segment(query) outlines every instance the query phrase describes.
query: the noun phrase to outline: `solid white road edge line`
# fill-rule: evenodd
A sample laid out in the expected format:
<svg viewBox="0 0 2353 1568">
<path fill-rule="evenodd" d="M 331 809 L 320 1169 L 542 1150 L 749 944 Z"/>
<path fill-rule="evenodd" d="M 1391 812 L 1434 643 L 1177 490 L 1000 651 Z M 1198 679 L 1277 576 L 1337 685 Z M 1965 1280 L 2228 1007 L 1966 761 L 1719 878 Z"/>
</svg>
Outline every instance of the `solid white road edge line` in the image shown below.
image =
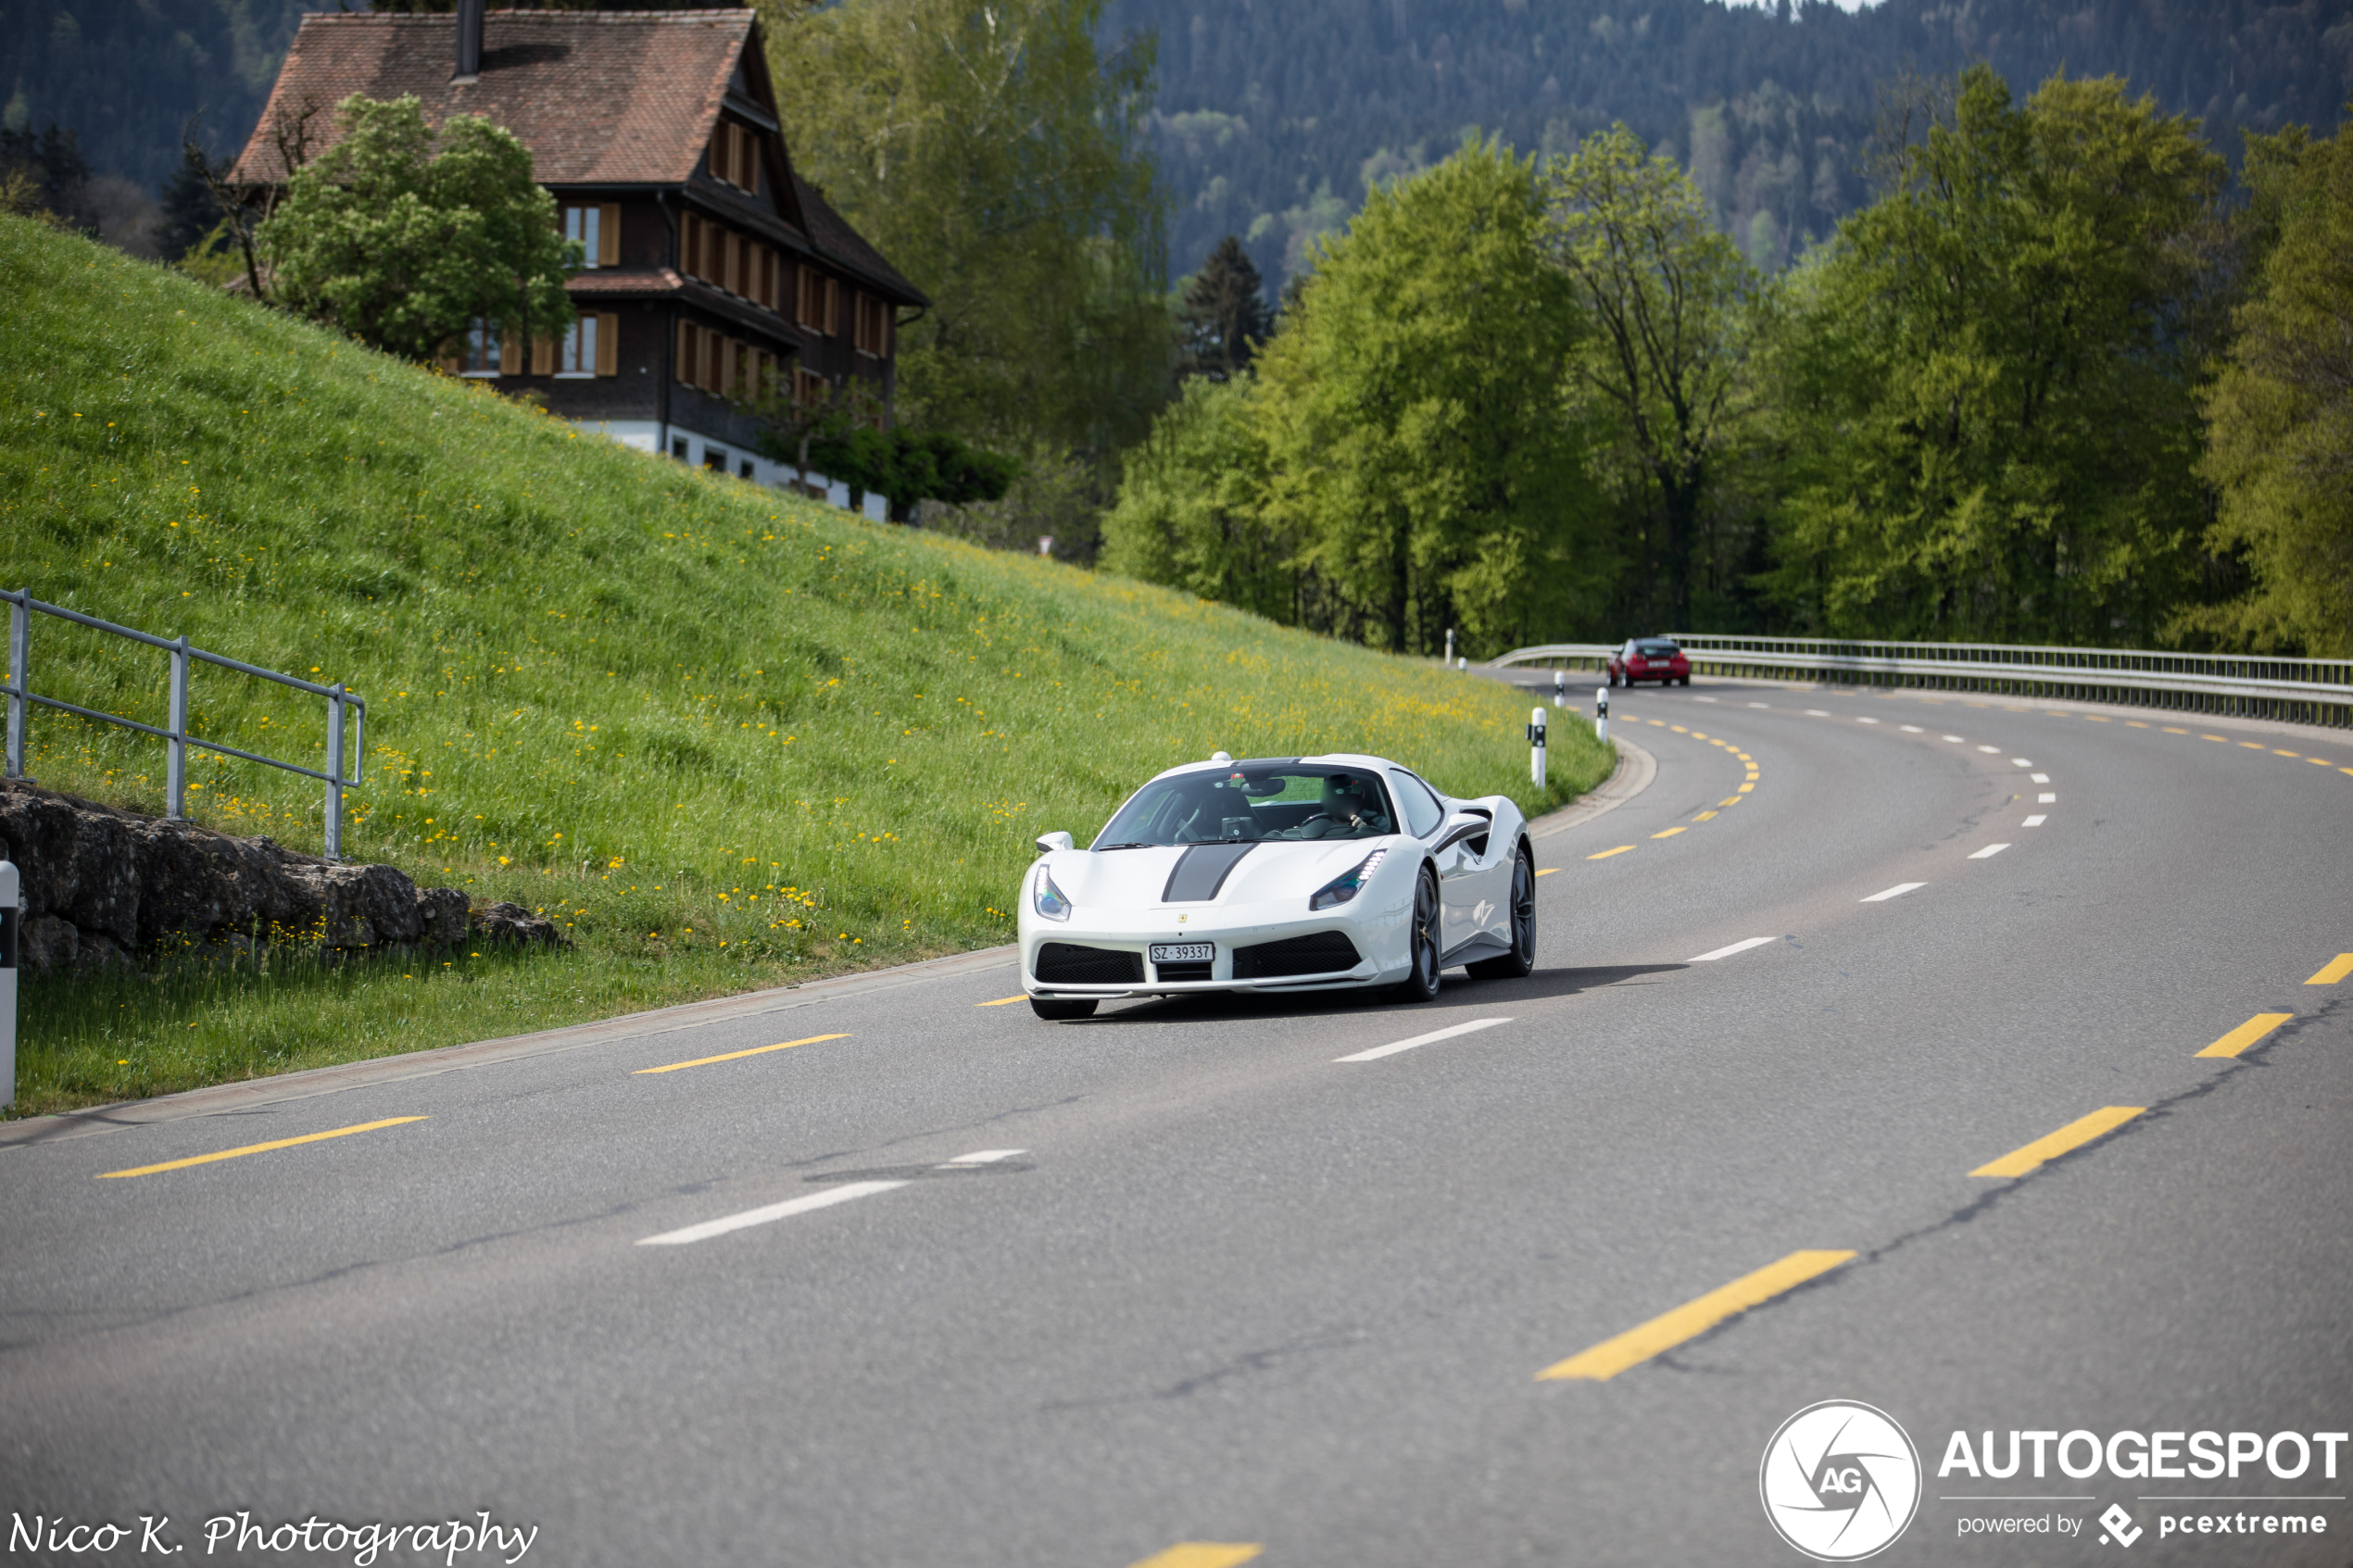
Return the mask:
<svg viewBox="0 0 2353 1568">
<path fill-rule="evenodd" d="M 1996 843 L 1985 847 L 1968 857 L 1974 859 L 1983 859 L 1993 858 L 2011 846 L 2007 843 Z"/>
<path fill-rule="evenodd" d="M 1861 899 L 1860 902 L 1873 902 L 1889 900 L 1927 884 L 1921 882 L 1910 882 L 1898 884 Z"/>
<path fill-rule="evenodd" d="M 1337 1062 L 1356 1062 L 1377 1060 L 1424 1046 L 1511 1022 L 1512 1018 L 1500 1017 L 1475 1020 L 1333 1060 Z"/>
<path fill-rule="evenodd" d="M 1743 940 L 1695 957 L 1685 961 L 1692 963 L 1715 961 L 1771 943 L 1775 938 L 1761 936 Z"/>
<path fill-rule="evenodd" d="M 692 1243 L 906 1185 L 905 1180 L 854 1182 L 800 1198 L 741 1212 L 670 1232 L 642 1238 L 635 1245 L 680 1245 Z"/>
</svg>

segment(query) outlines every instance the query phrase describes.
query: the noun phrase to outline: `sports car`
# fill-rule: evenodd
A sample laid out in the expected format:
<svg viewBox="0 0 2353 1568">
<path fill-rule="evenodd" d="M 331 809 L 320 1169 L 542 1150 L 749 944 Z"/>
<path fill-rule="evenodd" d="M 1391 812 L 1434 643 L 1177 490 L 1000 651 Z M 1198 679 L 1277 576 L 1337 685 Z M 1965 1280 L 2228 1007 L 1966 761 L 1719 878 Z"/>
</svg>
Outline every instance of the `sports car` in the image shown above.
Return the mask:
<svg viewBox="0 0 2353 1568">
<path fill-rule="evenodd" d="M 1524 977 L 1532 968 L 1535 940 L 1534 866 L 1525 820 L 1508 797 L 1451 799 L 1399 763 L 1364 754 L 1236 760 L 1222 753 L 1156 775 L 1125 802 L 1088 848 L 1077 848 L 1066 831 L 1044 834 L 1019 894 L 1019 942 L 1026 989 L 1039 1018 L 1084 1019 L 1104 999 L 1209 992 L 1291 992 L 1380 987 L 1405 1000 L 1435 997 L 1441 970 L 1459 964 L 1479 978 Z"/>
</svg>

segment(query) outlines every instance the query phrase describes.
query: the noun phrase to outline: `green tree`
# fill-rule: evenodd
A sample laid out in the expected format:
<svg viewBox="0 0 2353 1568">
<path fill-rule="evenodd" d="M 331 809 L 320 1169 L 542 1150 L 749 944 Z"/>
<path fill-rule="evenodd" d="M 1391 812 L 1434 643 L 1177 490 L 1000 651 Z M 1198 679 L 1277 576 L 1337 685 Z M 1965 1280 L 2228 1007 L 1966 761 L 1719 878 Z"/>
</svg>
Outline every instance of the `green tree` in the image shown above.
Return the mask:
<svg viewBox="0 0 2353 1568">
<path fill-rule="evenodd" d="M 2203 497 L 2193 470 L 2198 448 L 2197 378 L 2219 320 L 2210 264 L 2224 169 L 2192 121 L 2127 99 L 2120 82 L 2050 80 L 2021 107 L 1990 68 L 1970 68 L 1920 134 L 1890 146 L 1892 189 L 1843 224 L 1829 251 L 1798 270 L 1775 382 L 1791 467 L 1775 546 L 1774 593 L 1791 619 L 1836 634 L 2104 645 L 2153 639 L 2177 605 L 2197 592 Z"/>
<path fill-rule="evenodd" d="M 1262 514 L 1278 534 L 1296 539 L 1295 565 L 1314 572 L 1329 596 L 1329 628 L 1391 650 L 1428 652 L 1455 626 L 1473 646 L 1497 647 L 1543 633 L 1579 592 L 1568 552 L 1576 533 L 1580 441 L 1565 409 L 1563 370 L 1577 344 L 1577 311 L 1568 279 L 1544 254 L 1545 195 L 1532 159 L 1520 160 L 1498 142 L 1472 140 L 1435 169 L 1374 192 L 1345 233 L 1323 245 L 1313 279 L 1262 357 L 1254 402 L 1270 472 Z"/>
<path fill-rule="evenodd" d="M 1571 361 L 1574 382 L 1597 427 L 1604 470 L 1623 509 L 1635 575 L 1632 608 L 1655 630 L 1663 617 L 1680 627 L 1692 621 L 1695 563 L 1716 514 L 1717 467 L 1737 434 L 1746 309 L 1755 292 L 1755 271 L 1714 223 L 1700 190 L 1668 157 L 1650 156 L 1640 139 L 1620 124 L 1551 164 L 1545 176 L 1553 208 L 1548 245 L 1592 329 Z"/>
<path fill-rule="evenodd" d="M 1177 374 L 1179 380 L 1199 377 L 1226 382 L 1244 372 L 1272 331 L 1271 314 L 1264 294 L 1262 278 L 1236 236 L 1229 234 L 1221 241 L 1186 288 L 1176 317 Z"/>
<path fill-rule="evenodd" d="M 2341 658 L 2353 652 L 2353 131 L 2314 143 L 2295 128 L 2276 137 L 2250 136 L 2246 178 L 2264 249 L 2249 297 L 2236 313 L 2237 334 L 2205 400 L 2210 442 L 2200 470 L 2221 492 L 2209 545 L 2243 556 L 2255 579 L 2251 591 L 2226 605 L 2190 608 L 2177 618 L 2176 631 L 2210 633 L 2254 650 Z"/>
<path fill-rule="evenodd" d="M 478 116 L 454 116 L 441 127 L 438 153 L 415 97 L 378 102 L 355 94 L 336 106 L 338 141 L 295 173 L 283 201 L 255 236 L 276 300 L 374 346 L 413 358 L 428 358 L 478 320 L 526 336 L 560 333 L 575 318 L 563 282 L 580 261 L 577 245 L 560 236 L 552 196 L 533 182 L 531 155 L 514 136 Z"/>
<path fill-rule="evenodd" d="M 1293 562 L 1294 541 L 1270 529 L 1263 511 L 1268 461 L 1252 405 L 1252 383 L 1246 374 L 1229 381 L 1202 376 L 1184 383 L 1176 400 L 1162 411 L 1148 437 L 1124 454 L 1122 481 L 1115 504 L 1104 520 L 1103 569 L 1172 586 L 1295 625 L 1305 617 L 1302 574 Z"/>
<path fill-rule="evenodd" d="M 797 166 L 934 304 L 900 333 L 900 417 L 1019 450 L 1037 439 L 1102 455 L 1142 433 L 1166 392 L 1169 346 L 1162 231 L 1164 196 L 1143 136 L 1154 59 L 1149 38 L 1104 56 L 1094 43 L 1101 0 L 849 0 L 822 8 L 762 0 L 772 62 Z"/>
</svg>

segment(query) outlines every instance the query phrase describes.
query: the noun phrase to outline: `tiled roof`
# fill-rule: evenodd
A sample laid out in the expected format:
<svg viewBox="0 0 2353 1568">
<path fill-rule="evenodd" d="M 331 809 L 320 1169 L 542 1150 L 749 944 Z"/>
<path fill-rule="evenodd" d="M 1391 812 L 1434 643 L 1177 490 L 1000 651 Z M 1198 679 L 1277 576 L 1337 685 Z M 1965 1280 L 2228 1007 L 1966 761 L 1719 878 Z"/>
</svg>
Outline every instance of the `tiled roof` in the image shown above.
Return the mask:
<svg viewBox="0 0 2353 1568">
<path fill-rule="evenodd" d="M 262 117 L 238 163 L 235 179 L 250 184 L 278 183 L 285 177 L 270 132 L 277 112 L 316 105 L 312 149 L 333 143 L 332 107 L 354 92 L 383 100 L 413 94 L 432 126 L 459 113 L 483 114 L 516 135 L 534 155 L 535 179 L 547 184 L 682 183 L 691 175 L 711 134 L 726 87 L 751 32 L 755 12 L 738 9 L 629 12 L 500 10 L 486 16 L 481 72 L 472 82 L 454 83 L 455 14 L 316 13 L 304 15 Z"/>
<path fill-rule="evenodd" d="M 889 289 L 904 290 L 909 304 L 928 305 L 927 297 L 898 271 L 846 221 L 830 206 L 817 191 L 795 174 L 796 192 L 812 240 L 818 250 Z"/>
</svg>

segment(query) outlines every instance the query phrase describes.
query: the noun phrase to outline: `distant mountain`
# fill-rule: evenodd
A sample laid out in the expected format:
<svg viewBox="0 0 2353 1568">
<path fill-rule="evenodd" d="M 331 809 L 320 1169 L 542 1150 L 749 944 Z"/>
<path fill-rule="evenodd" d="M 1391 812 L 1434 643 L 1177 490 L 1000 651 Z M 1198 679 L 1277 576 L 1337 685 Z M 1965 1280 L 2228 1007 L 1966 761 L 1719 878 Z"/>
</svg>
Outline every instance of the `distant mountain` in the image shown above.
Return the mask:
<svg viewBox="0 0 2353 1568">
<path fill-rule="evenodd" d="M 94 173 L 124 176 L 153 192 L 180 159 L 182 125 L 202 109 L 201 140 L 215 154 L 235 150 L 256 122 L 303 9 L 324 6 L 322 0 L 0 0 L 0 121 L 14 129 L 44 130 L 52 120 L 74 132 Z"/>
<path fill-rule="evenodd" d="M 1368 185 L 1443 158 L 1470 127 L 1501 133 L 1523 152 L 1568 148 L 1578 136 L 1619 119 L 1690 168 L 1728 229 L 1756 261 L 1777 266 L 1868 196 L 1858 166 L 1875 119 L 1875 89 L 1907 67 L 1935 74 L 1984 57 L 2023 94 L 2063 67 L 2072 75 L 2120 75 L 2171 110 L 2202 116 L 2213 144 L 2236 162 L 2242 127 L 2269 131 L 2292 121 L 2332 130 L 2353 91 L 2353 0 L 1894 0 L 1853 14 L 1818 2 L 1769 9 L 1691 0 L 1111 0 L 1103 37 L 1152 29 L 1159 34 L 1158 147 L 1178 204 L 1170 227 L 1171 271 L 1189 273 L 1226 232 L 1239 233 L 1271 287 L 1278 290 L 1309 240 L 1352 215 Z"/>
</svg>

